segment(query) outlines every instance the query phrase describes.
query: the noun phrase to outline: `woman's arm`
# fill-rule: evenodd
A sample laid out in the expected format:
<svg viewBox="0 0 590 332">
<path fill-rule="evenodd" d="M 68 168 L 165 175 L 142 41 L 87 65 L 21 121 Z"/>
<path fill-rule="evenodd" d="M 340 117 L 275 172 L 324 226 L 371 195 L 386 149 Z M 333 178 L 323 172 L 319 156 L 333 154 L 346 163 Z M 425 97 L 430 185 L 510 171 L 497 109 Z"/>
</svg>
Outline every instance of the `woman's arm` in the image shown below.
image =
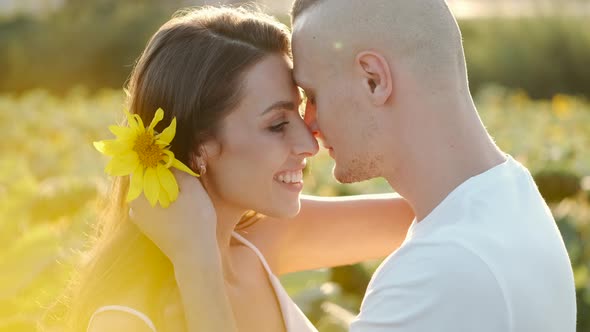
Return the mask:
<svg viewBox="0 0 590 332">
<path fill-rule="evenodd" d="M 231 305 L 226 290 L 220 253 L 216 235 L 216 214 L 212 203 L 201 183 L 193 177 L 181 172 L 173 172 L 179 184 L 180 193 L 177 200 L 167 208 L 152 208 L 143 196 L 131 203 L 132 210 L 131 217 L 145 235 L 155 243 L 172 262 L 183 306 L 186 324 L 188 332 L 207 331 L 237 331 Z"/>
<path fill-rule="evenodd" d="M 327 198 L 311 196 L 302 196 L 301 211 L 294 219 L 280 220 L 267 217 L 245 230 L 244 235 L 260 249 L 276 274 L 281 274 L 324 267 L 330 267 L 356 263 L 371 259 L 385 257 L 399 247 L 405 238 L 409 226 L 414 218 L 414 212 L 406 200 L 395 194 L 377 194 Z"/>
<path fill-rule="evenodd" d="M 184 308 L 185 318 L 189 332 L 198 331 L 226 331 L 231 332 L 237 330 L 230 302 L 227 296 L 220 260 L 209 256 L 196 254 L 193 250 L 195 254 L 186 256 L 173 260 L 176 278 Z"/>
<path fill-rule="evenodd" d="M 202 238 L 194 239 L 192 249 L 187 248 L 185 252 L 171 258 L 174 268 L 176 281 L 178 286 L 183 305 L 185 318 L 189 332 L 198 331 L 237 331 L 231 305 L 227 295 L 220 256 L 215 234 L 208 241 Z"/>
</svg>

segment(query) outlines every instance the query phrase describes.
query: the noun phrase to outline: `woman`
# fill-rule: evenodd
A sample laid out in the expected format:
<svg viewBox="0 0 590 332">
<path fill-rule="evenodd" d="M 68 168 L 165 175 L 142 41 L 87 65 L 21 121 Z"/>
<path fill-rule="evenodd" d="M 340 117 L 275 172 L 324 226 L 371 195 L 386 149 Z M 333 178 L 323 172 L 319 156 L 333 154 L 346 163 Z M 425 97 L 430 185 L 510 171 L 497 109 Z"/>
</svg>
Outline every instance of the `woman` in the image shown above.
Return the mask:
<svg viewBox="0 0 590 332">
<path fill-rule="evenodd" d="M 178 159 L 200 175 L 200 181 L 184 173 L 175 173 L 181 192 L 177 201 L 166 209 L 149 207 L 144 197 L 132 202 L 132 219 L 125 198 L 129 185 L 129 178 L 117 178 L 113 185 L 112 200 L 99 226 L 95 243 L 65 301 L 68 331 L 316 331 L 279 284 L 276 275 L 322 267 L 342 265 L 385 256 L 400 245 L 414 214 L 404 200 L 390 196 L 371 196 L 342 199 L 300 198 L 303 170 L 307 158 L 317 154 L 318 145 L 299 113 L 300 96 L 291 76 L 289 29 L 267 16 L 243 9 L 204 8 L 188 11 L 164 24 L 152 38 L 137 63 L 128 84 L 129 109 L 146 123 L 150 122 L 157 108 L 165 109 L 165 117 L 155 129 L 160 133 L 175 117 L 179 124 L 170 149 Z"/>
</svg>

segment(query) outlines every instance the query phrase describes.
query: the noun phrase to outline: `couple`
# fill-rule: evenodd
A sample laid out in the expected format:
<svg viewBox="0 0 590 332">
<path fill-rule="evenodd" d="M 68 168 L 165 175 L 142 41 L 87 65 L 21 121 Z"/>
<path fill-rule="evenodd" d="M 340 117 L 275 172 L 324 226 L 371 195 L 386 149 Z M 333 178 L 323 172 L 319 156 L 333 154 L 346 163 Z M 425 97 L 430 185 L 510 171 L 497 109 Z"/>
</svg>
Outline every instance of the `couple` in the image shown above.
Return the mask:
<svg viewBox="0 0 590 332">
<path fill-rule="evenodd" d="M 573 274 L 563 240 L 528 170 L 496 147 L 480 120 L 469 92 L 460 31 L 444 0 L 296 0 L 292 10 L 293 32 L 269 17 L 251 10 L 211 7 L 187 11 L 164 24 L 150 41 L 132 73 L 128 86 L 130 111 L 149 124 L 159 106 L 167 113 L 155 130 L 161 132 L 175 116 L 179 125 L 171 149 L 179 160 L 201 175 L 199 180 L 182 172 L 175 173 L 181 193 L 169 209 L 151 208 L 144 197 L 126 205 L 129 178 L 118 178 L 96 242 L 71 289 L 68 322 L 74 331 L 281 331 L 296 332 L 317 331 L 285 293 L 276 276 L 290 272 L 348 264 L 389 255 L 373 276 L 359 314 L 349 327 L 352 332 L 501 331 L 526 332 L 575 332 L 576 307 Z M 303 167 L 318 150 L 317 138 L 326 146 L 335 162 L 334 177 L 346 184 L 383 176 L 404 199 L 388 195 L 336 198 L 300 197 Z M 297 85 L 305 91 L 303 119 L 299 112 L 302 101 Z"/>
</svg>

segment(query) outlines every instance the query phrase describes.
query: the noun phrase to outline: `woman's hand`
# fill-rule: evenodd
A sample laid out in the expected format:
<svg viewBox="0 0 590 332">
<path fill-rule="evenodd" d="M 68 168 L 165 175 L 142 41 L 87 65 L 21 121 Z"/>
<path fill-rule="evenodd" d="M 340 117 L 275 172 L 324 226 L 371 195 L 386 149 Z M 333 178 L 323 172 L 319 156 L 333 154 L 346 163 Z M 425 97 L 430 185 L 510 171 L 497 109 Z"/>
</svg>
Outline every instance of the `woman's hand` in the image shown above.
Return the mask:
<svg viewBox="0 0 590 332">
<path fill-rule="evenodd" d="M 170 204 L 169 208 L 163 208 L 159 206 L 151 207 L 144 195 L 140 195 L 136 200 L 131 202 L 129 212 L 131 221 L 173 261 L 195 253 L 195 250 L 218 250 L 216 238 L 216 215 L 214 207 L 206 191 L 198 179 L 181 171 L 172 170 L 179 186 L 179 192 L 178 199 Z"/>
</svg>

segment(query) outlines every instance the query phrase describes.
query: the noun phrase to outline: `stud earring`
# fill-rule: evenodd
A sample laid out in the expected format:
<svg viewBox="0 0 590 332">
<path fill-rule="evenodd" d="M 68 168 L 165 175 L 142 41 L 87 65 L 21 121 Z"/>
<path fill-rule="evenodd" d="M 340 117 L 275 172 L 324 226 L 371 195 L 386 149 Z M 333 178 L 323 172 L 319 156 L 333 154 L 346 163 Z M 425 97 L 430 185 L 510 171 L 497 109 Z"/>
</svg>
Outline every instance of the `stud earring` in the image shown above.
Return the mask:
<svg viewBox="0 0 590 332">
<path fill-rule="evenodd" d="M 203 161 L 199 158 L 197 158 L 197 162 L 199 170 L 199 175 L 201 175 L 201 176 L 205 174 L 207 169 L 206 170 L 206 165 L 204 161 Z"/>
</svg>

